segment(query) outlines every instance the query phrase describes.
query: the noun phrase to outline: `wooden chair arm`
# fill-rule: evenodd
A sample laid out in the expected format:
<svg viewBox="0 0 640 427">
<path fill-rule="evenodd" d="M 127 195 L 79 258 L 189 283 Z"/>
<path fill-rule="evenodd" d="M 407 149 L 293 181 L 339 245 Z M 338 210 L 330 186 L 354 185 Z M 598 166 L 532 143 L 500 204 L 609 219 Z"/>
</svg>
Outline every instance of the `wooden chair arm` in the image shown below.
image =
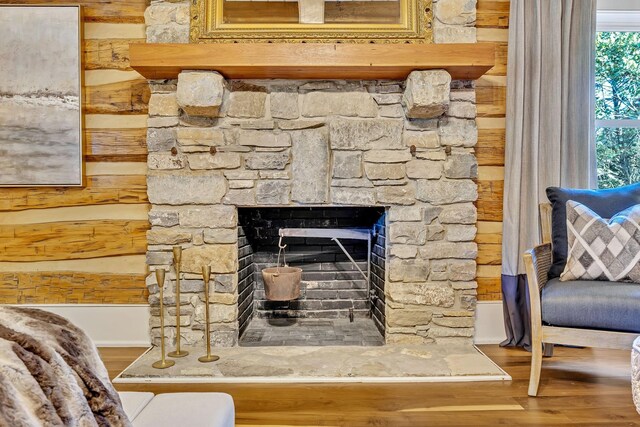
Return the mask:
<svg viewBox="0 0 640 427">
<path fill-rule="evenodd" d="M 531 322 L 532 346 L 542 342 L 542 327 L 541 304 L 541 292 L 548 280 L 548 273 L 552 263 L 552 249 L 550 243 L 545 243 L 525 252 L 523 256 L 526 270 L 530 302 Z"/>
</svg>

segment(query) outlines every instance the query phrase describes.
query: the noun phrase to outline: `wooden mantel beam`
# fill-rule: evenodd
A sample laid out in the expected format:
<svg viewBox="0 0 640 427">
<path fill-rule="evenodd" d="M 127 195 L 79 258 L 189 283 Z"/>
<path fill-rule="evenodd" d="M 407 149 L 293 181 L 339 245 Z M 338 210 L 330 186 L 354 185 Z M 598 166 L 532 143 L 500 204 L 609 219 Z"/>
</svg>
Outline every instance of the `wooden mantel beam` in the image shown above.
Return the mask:
<svg viewBox="0 0 640 427">
<path fill-rule="evenodd" d="M 183 70 L 216 70 L 229 79 L 252 79 L 271 78 L 296 79 L 405 79 L 412 70 L 446 69 L 454 79 L 477 79 L 494 66 L 495 46 L 491 43 L 463 44 L 367 44 L 281 43 L 221 43 L 217 44 L 130 44 L 130 62 L 132 67 L 148 79 L 160 79 L 175 78 Z"/>
</svg>

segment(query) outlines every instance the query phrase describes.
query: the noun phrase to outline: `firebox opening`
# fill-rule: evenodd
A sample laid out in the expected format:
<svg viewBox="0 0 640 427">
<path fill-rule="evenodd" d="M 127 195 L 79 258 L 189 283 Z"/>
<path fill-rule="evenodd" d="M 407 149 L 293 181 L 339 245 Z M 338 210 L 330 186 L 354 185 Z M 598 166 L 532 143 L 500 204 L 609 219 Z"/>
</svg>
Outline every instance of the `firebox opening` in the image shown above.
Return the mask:
<svg viewBox="0 0 640 427">
<path fill-rule="evenodd" d="M 296 207 L 292 208 L 240 208 L 238 212 L 239 252 L 239 322 L 241 346 L 349 345 L 384 345 L 384 307 L 386 212 L 385 207 Z M 276 266 L 280 242 L 284 245 L 287 265 L 303 269 L 299 298 L 288 301 L 273 301 L 266 298 L 262 269 Z M 358 238 L 348 235 L 352 229 Z"/>
</svg>

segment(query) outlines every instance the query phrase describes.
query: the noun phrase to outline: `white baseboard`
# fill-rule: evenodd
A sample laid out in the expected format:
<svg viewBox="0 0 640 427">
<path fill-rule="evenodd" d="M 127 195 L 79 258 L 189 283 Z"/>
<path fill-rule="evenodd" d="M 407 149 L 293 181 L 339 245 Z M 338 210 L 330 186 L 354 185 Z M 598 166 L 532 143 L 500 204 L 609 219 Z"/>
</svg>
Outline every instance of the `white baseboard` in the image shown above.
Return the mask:
<svg viewBox="0 0 640 427">
<path fill-rule="evenodd" d="M 23 307 L 36 308 L 52 312 L 66 318 L 84 330 L 98 347 L 146 347 L 150 346 L 149 325 L 149 306 L 144 304 L 130 304 L 126 305 L 114 304 L 35 304 L 33 305 L 19 305 Z"/>
<path fill-rule="evenodd" d="M 502 301 L 481 301 L 477 303 L 474 344 L 497 344 L 506 339 L 503 314 L 503 306 Z"/>
<path fill-rule="evenodd" d="M 71 304 L 43 304 L 39 305 L 21 305 L 29 307 L 43 309 L 63 316 L 86 331 L 97 346 L 107 347 L 111 346 L 134 347 L 144 347 L 150 345 L 148 320 L 149 316 L 149 307 L 143 304 L 131 305 Z M 476 334 L 474 340 L 475 344 L 496 344 L 505 339 L 504 325 L 502 314 L 502 302 L 498 301 L 492 302 L 478 302 L 476 316 Z"/>
</svg>

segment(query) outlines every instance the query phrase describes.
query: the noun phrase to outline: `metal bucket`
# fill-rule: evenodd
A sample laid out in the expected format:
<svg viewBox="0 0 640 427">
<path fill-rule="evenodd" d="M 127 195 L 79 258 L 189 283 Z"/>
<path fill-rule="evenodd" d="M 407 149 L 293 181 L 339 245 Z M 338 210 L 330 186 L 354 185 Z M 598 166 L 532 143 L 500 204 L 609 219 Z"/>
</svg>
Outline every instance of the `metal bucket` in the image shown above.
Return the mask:
<svg viewBox="0 0 640 427">
<path fill-rule="evenodd" d="M 267 300 L 278 301 L 286 301 L 296 299 L 300 297 L 300 288 L 302 268 L 283 266 L 285 267 L 270 267 L 262 270 L 262 274 L 264 282 L 265 294 Z"/>
</svg>

